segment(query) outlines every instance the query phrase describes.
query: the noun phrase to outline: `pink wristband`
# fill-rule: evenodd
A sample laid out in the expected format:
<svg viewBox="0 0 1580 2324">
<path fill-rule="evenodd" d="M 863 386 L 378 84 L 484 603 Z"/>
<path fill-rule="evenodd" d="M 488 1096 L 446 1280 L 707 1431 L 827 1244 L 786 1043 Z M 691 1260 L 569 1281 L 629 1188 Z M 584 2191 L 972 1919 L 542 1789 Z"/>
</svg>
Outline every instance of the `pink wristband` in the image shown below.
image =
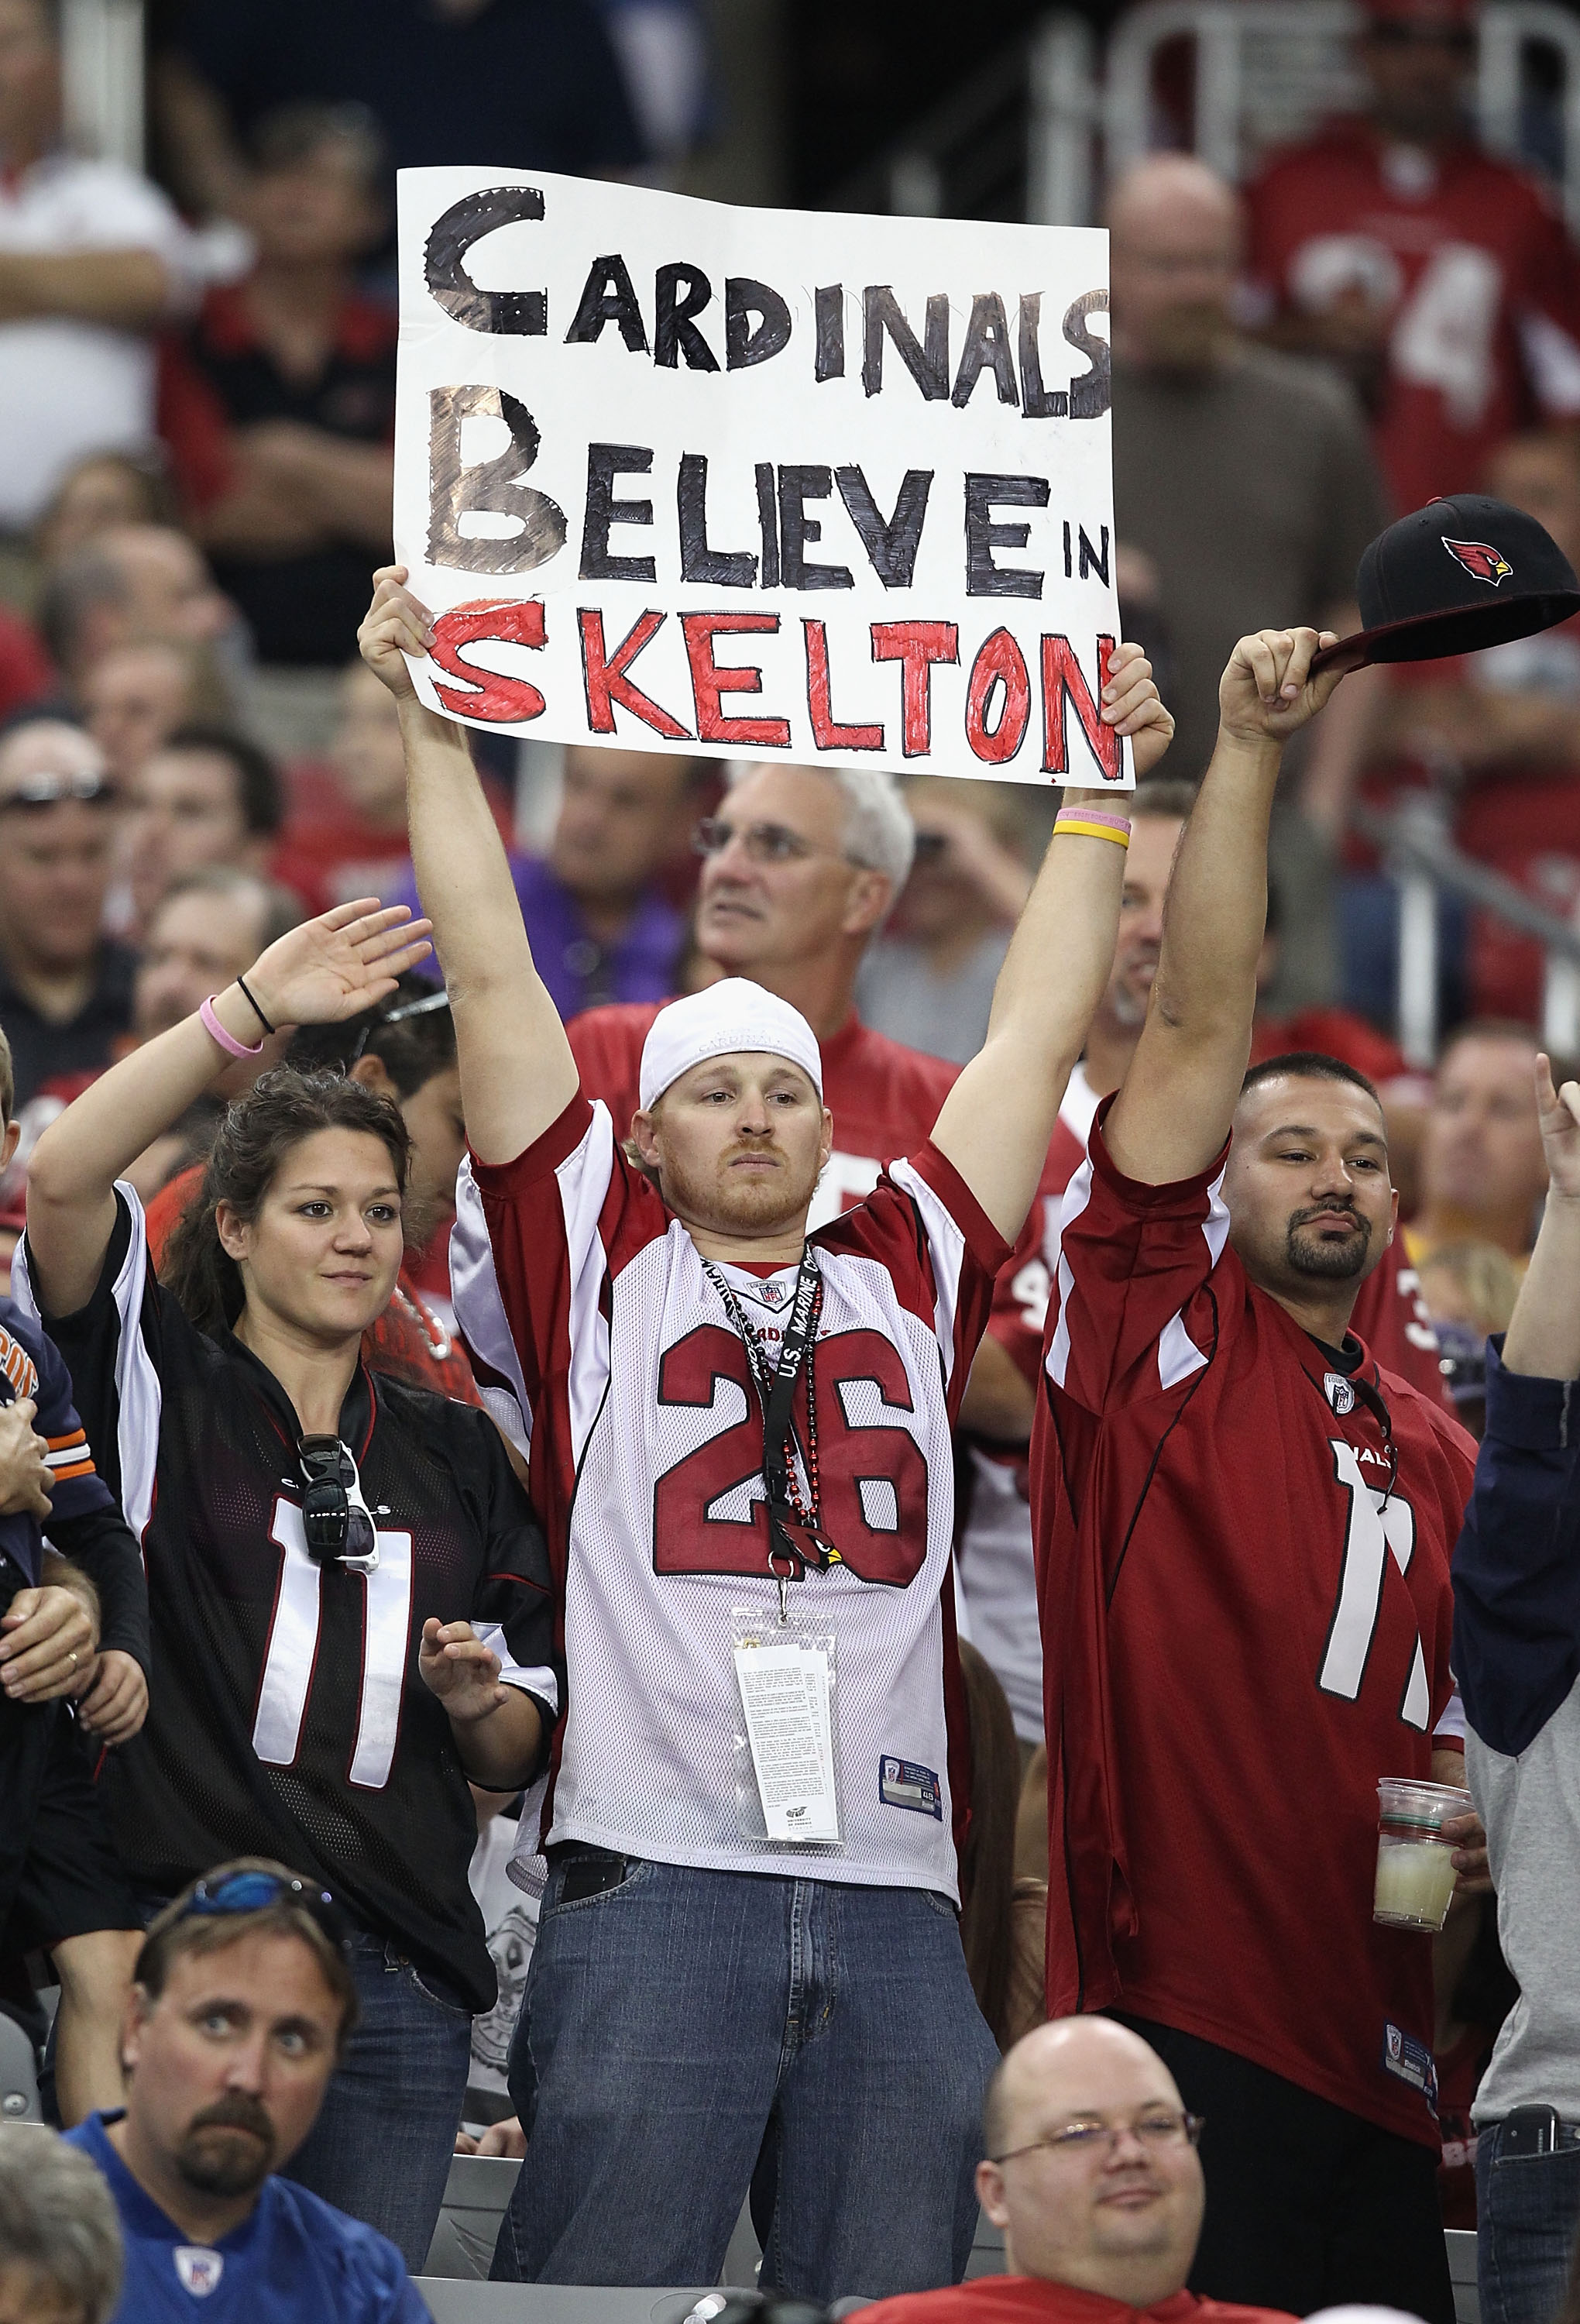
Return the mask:
<svg viewBox="0 0 1580 2324">
<path fill-rule="evenodd" d="M 240 1043 L 225 1030 L 215 1013 L 213 1003 L 217 995 L 207 997 L 200 1005 L 198 1014 L 205 1030 L 216 1044 L 230 1056 L 238 1059 L 254 1057 L 262 1054 L 263 1040 L 250 1047 Z"/>
<path fill-rule="evenodd" d="M 1067 823 L 1102 825 L 1129 838 L 1133 825 L 1129 817 L 1094 808 L 1072 807 L 1061 808 L 1056 817 L 1055 828 Z"/>
</svg>

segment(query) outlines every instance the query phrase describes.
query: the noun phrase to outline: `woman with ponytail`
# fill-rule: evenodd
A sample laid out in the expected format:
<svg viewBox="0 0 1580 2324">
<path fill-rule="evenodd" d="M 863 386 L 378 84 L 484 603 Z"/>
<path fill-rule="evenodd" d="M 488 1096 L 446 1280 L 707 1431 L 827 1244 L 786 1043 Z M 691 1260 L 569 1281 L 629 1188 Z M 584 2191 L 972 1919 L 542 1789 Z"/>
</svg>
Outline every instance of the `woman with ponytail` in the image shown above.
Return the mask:
<svg viewBox="0 0 1580 2324">
<path fill-rule="evenodd" d="M 546 1545 L 493 1426 L 481 1411 L 369 1370 L 362 1345 L 394 1295 L 402 1261 L 412 1138 L 392 1096 L 334 1065 L 276 1067 L 232 1104 L 156 1280 L 126 1167 L 225 1067 L 280 1026 L 335 1028 L 386 1004 L 401 973 L 427 954 L 427 924 L 364 899 L 291 930 L 227 990 L 103 1075 L 53 1124 L 34 1150 L 16 1291 L 46 1322 L 71 1368 L 78 1408 L 144 1550 L 154 1646 L 149 1721 L 106 1775 L 116 1844 L 149 1901 L 166 1899 L 219 1860 L 243 1856 L 278 1858 L 335 1898 L 344 1914 L 362 2008 L 316 2127 L 289 2170 L 314 2191 L 388 2234 L 419 2270 L 439 2208 L 466 2081 L 472 2013 L 491 2005 L 495 1979 L 466 1876 L 476 1829 L 469 1786 L 514 1793 L 538 1766 L 560 1701 Z"/>
</svg>

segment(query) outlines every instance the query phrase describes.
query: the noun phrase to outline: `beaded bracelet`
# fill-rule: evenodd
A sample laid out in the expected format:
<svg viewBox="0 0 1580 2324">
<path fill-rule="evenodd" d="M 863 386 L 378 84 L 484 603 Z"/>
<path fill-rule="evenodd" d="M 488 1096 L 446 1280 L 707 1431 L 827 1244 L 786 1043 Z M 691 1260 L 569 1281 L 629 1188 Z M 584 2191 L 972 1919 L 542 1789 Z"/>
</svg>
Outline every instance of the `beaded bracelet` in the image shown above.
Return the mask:
<svg viewBox="0 0 1580 2324">
<path fill-rule="evenodd" d="M 1128 818 L 1098 809 L 1067 808 L 1061 810 L 1055 818 L 1054 835 L 1064 833 L 1106 839 L 1126 849 L 1130 844 L 1131 824 Z"/>
<path fill-rule="evenodd" d="M 211 995 L 201 1003 L 198 1013 L 204 1029 L 216 1043 L 231 1056 L 239 1059 L 254 1057 L 262 1054 L 263 1040 L 250 1047 L 239 1043 L 222 1025 L 215 1013 L 213 1003 L 217 995 Z"/>
</svg>

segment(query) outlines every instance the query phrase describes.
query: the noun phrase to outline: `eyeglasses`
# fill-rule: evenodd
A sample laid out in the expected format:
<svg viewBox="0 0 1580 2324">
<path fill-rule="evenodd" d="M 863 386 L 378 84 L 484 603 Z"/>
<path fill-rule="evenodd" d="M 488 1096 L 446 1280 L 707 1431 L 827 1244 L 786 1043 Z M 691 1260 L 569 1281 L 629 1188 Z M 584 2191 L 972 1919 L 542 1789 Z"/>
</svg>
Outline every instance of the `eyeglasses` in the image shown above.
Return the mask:
<svg viewBox="0 0 1580 2324">
<path fill-rule="evenodd" d="M 218 1918 L 262 1911 L 280 1902 L 294 1905 L 308 1913 L 335 1944 L 344 1949 L 351 1934 L 346 1920 L 332 1894 L 294 1876 L 283 1876 L 259 1870 L 243 1870 L 230 1874 L 212 1884 L 207 1877 L 198 1882 L 180 1917 Z"/>
<path fill-rule="evenodd" d="M 40 809 L 68 800 L 91 805 L 113 804 L 117 795 L 114 785 L 100 774 L 83 771 L 71 775 L 42 772 L 25 777 L 14 788 L 0 795 L 0 810 L 14 808 Z"/>
<path fill-rule="evenodd" d="M 1159 2152 L 1181 2144 L 1198 2146 L 1205 2126 L 1205 2117 L 1188 2113 L 1161 2110 L 1144 2115 L 1129 2124 L 1106 2124 L 1094 2119 L 1077 2119 L 1024 2145 L 988 2159 L 1000 2165 L 1024 2155 L 1045 2150 L 1072 2157 L 1084 2153 L 1094 2154 L 1105 2148 L 1111 2153 L 1120 2138 L 1130 2134 L 1147 2148 Z"/>
<path fill-rule="evenodd" d="M 308 1488 L 302 1504 L 303 1528 L 308 1552 L 315 1563 L 328 1562 L 368 1574 L 377 1570 L 380 1563 L 376 1527 L 362 1494 L 356 1462 L 343 1443 L 334 1436 L 308 1436 L 299 1441 L 299 1462 Z"/>
<path fill-rule="evenodd" d="M 372 1038 L 386 1028 L 450 1007 L 450 997 L 446 988 L 441 987 L 434 992 L 369 1019 L 359 1037 L 348 1063 L 348 1068 L 359 1062 Z"/>
<path fill-rule="evenodd" d="M 759 864 L 777 864 L 820 856 L 832 856 L 832 851 L 820 849 L 788 828 L 771 822 L 754 823 L 742 828 L 720 816 L 709 816 L 698 822 L 692 835 L 695 853 L 707 858 L 723 852 L 739 835 L 749 860 Z"/>
</svg>

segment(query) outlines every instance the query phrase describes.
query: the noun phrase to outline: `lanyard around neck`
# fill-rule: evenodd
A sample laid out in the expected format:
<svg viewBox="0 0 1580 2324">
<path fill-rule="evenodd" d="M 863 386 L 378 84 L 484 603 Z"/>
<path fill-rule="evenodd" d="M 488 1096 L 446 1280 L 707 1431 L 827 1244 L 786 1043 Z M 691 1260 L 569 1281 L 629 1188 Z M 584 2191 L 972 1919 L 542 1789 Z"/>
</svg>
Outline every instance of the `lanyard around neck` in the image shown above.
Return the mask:
<svg viewBox="0 0 1580 2324">
<path fill-rule="evenodd" d="M 835 1551 L 818 1527 L 817 1433 L 813 1352 L 821 1318 L 824 1288 L 811 1245 L 804 1248 L 794 1296 L 786 1319 L 776 1365 L 772 1370 L 735 1292 L 716 1264 L 703 1257 L 702 1263 L 741 1341 L 764 1416 L 763 1475 L 767 1495 L 769 1570 L 781 1581 L 802 1578 L 807 1565 L 826 1570 Z M 807 1377 L 806 1471 L 812 1506 L 802 1504 L 790 1458 L 795 1443 L 792 1414 L 795 1388 L 804 1365 Z"/>
</svg>

